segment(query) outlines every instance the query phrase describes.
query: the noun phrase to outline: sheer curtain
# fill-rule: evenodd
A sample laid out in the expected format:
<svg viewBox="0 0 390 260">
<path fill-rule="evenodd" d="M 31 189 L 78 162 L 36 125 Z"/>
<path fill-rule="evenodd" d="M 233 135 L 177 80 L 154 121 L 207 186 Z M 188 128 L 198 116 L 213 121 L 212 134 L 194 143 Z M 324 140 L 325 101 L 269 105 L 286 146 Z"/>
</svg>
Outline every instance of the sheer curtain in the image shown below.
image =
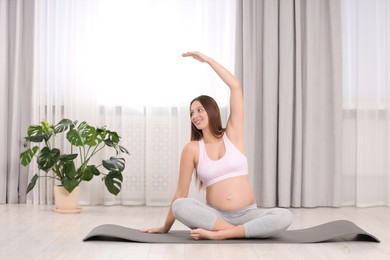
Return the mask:
<svg viewBox="0 0 390 260">
<path fill-rule="evenodd" d="M 19 153 L 24 150 L 23 143 L 20 137 L 22 132 L 30 122 L 31 118 L 30 113 L 31 109 L 32 77 L 33 47 L 34 1 L 21 1 L 1 0 L 0 3 L 0 142 L 2 145 L 0 152 L 0 203 L 17 203 L 26 200 L 25 192 L 18 192 L 21 190 L 26 190 L 27 176 L 27 170 L 19 165 Z"/>
<path fill-rule="evenodd" d="M 370 206 L 375 205 L 390 205 L 390 80 L 389 76 L 390 66 L 390 2 L 382 0 L 342 0 L 343 57 L 343 135 L 343 169 L 342 182 L 343 190 L 342 197 L 344 205 Z"/>
<path fill-rule="evenodd" d="M 121 142 L 129 150 L 121 193 L 116 198 L 106 191 L 103 183 L 98 178 L 82 184 L 81 204 L 91 204 L 168 205 L 176 187 L 178 174 L 178 166 L 181 148 L 190 139 L 189 103 L 196 95 L 207 94 L 216 97 L 223 111 L 225 120 L 227 112 L 228 90 L 211 69 L 196 61 L 182 58 L 181 53 L 190 50 L 198 50 L 214 57 L 232 71 L 234 64 L 235 14 L 235 1 L 220 0 L 216 1 L 163 1 L 155 0 L 141 1 L 97 0 L 41 1 L 36 2 L 35 43 L 33 121 L 38 123 L 42 118 L 56 124 L 63 117 L 85 121 L 95 125 L 104 125 L 119 132 L 122 137 Z M 52 188 L 55 183 L 41 178 L 39 184 L 28 197 L 28 203 L 53 203 Z M 193 185 L 190 192 L 194 196 L 200 196 Z M 34 172 L 30 168 L 30 178 Z"/>
<path fill-rule="evenodd" d="M 291 207 L 339 206 L 340 177 L 341 172 L 341 134 L 342 130 L 341 103 L 341 34 L 340 1 L 312 1 L 308 0 L 286 1 L 265 1 L 238 1 L 237 63 L 244 91 L 246 110 L 246 131 L 249 166 L 259 206 L 270 207 L 278 206 Z"/>
</svg>

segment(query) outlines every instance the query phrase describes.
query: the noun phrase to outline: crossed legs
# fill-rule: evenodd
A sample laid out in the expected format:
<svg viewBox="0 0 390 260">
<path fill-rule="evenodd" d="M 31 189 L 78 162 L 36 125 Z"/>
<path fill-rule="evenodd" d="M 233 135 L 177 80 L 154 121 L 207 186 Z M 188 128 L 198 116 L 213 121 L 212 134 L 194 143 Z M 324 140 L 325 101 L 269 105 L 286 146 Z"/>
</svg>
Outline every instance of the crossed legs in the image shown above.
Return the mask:
<svg viewBox="0 0 390 260">
<path fill-rule="evenodd" d="M 195 239 L 222 239 L 251 237 L 256 238 L 266 238 L 286 230 L 292 221 L 292 216 L 291 212 L 285 209 L 276 208 L 267 210 L 260 210 L 256 208 L 252 208 L 244 211 L 240 210 L 239 214 L 232 212 L 221 212 L 198 201 L 190 198 L 180 198 L 173 203 L 172 208 L 175 218 L 190 228 L 191 228 L 191 236 Z"/>
</svg>

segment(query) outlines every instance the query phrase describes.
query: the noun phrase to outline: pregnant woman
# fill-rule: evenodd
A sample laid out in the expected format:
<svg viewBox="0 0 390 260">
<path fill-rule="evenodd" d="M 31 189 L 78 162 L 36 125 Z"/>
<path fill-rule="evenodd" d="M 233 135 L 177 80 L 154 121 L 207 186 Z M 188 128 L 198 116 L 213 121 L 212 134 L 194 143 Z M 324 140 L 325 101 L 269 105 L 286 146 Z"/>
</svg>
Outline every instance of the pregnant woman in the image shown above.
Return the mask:
<svg viewBox="0 0 390 260">
<path fill-rule="evenodd" d="M 288 228 L 292 221 L 292 215 L 289 210 L 280 208 L 266 209 L 258 209 L 248 177 L 248 165 L 244 147 L 244 101 L 240 83 L 227 69 L 211 58 L 198 52 L 188 52 L 181 56 L 186 57 L 191 57 L 210 66 L 230 89 L 230 114 L 225 128 L 222 127 L 219 107 L 213 98 L 203 95 L 196 98 L 190 103 L 191 133 L 191 141 L 186 144 L 182 151 L 180 163 L 180 171 L 177 189 L 173 198 L 165 223 L 162 227 L 152 228 L 141 230 L 150 233 L 165 233 L 169 231 L 176 219 L 191 228 L 191 235 L 193 239 L 266 238 L 284 231 Z M 191 198 L 187 198 L 193 173 L 195 171 L 195 176 L 206 189 L 206 204 Z"/>
</svg>

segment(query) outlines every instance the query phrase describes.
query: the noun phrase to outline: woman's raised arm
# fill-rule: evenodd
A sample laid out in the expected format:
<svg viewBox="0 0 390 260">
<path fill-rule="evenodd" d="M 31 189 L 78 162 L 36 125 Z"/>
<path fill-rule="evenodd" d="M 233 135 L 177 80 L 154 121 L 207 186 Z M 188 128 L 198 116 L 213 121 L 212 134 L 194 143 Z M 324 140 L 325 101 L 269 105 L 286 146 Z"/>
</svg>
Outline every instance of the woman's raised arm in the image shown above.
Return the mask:
<svg viewBox="0 0 390 260">
<path fill-rule="evenodd" d="M 230 139 L 234 142 L 233 143 L 243 150 L 244 138 L 244 108 L 243 95 L 241 85 L 238 79 L 230 72 L 224 67 L 220 64 L 211 58 L 199 52 L 187 52 L 182 54 L 183 57 L 191 57 L 205 63 L 209 64 L 211 67 L 217 74 L 226 84 L 230 89 L 230 113 L 226 128 Z"/>
</svg>

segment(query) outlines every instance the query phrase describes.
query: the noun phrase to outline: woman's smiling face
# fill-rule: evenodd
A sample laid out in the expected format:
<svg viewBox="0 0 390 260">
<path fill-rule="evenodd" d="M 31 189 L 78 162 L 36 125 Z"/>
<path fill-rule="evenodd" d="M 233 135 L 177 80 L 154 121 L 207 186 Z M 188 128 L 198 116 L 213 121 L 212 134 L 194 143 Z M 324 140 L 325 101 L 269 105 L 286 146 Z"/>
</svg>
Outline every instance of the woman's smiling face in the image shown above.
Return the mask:
<svg viewBox="0 0 390 260">
<path fill-rule="evenodd" d="M 190 109 L 190 115 L 191 121 L 195 126 L 197 129 L 201 130 L 208 126 L 208 116 L 206 111 L 200 102 L 196 100 L 196 101 L 193 102 Z"/>
</svg>

